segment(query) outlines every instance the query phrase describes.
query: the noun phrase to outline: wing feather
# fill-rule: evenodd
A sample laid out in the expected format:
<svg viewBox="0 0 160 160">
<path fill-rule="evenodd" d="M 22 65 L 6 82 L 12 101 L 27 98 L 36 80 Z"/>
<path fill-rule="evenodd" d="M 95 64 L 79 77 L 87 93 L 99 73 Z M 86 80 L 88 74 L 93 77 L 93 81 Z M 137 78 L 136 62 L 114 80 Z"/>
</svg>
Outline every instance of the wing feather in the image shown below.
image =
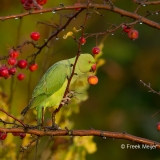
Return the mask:
<svg viewBox="0 0 160 160">
<path fill-rule="evenodd" d="M 46 94 L 45 95 L 48 97 L 56 92 L 61 88 L 65 81 L 69 73 L 68 66 L 70 65 L 60 63 L 56 63 L 56 64 L 49 68 L 36 87 L 33 92 L 32 97 L 32 98 L 42 95 Z"/>
</svg>

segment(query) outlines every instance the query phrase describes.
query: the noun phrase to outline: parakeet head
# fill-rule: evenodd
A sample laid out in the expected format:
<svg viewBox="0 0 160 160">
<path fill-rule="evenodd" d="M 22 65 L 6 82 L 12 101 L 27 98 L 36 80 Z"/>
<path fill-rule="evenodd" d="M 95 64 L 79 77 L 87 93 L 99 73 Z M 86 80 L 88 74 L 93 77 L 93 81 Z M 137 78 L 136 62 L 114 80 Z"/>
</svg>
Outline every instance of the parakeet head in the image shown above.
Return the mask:
<svg viewBox="0 0 160 160">
<path fill-rule="evenodd" d="M 96 69 L 96 65 L 94 57 L 90 54 L 81 54 L 79 57 L 78 61 L 77 62 L 78 67 L 81 72 L 83 73 L 90 72 L 88 71 L 94 72 Z"/>
</svg>

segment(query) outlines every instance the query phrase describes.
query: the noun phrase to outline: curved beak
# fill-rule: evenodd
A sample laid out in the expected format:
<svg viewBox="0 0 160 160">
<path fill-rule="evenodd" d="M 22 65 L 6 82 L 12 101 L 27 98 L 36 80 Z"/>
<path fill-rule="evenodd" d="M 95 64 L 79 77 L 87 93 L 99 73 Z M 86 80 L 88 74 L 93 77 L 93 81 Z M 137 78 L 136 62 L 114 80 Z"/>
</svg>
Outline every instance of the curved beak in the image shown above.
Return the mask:
<svg viewBox="0 0 160 160">
<path fill-rule="evenodd" d="M 96 68 L 97 68 L 96 65 L 97 64 L 93 64 L 91 67 L 90 72 L 95 72 Z"/>
</svg>

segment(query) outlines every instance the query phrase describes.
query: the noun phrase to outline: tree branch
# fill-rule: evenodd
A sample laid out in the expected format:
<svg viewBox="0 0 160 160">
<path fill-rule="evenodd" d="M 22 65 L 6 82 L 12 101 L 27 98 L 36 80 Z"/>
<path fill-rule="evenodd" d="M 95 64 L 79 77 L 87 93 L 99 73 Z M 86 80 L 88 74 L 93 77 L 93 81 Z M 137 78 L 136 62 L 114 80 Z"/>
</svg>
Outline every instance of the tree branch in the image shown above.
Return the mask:
<svg viewBox="0 0 160 160">
<path fill-rule="evenodd" d="M 46 131 L 34 129 L 29 129 L 25 131 L 24 129 L 16 128 L 0 128 L 0 132 L 13 133 L 24 133 L 24 132 L 29 134 L 36 135 L 41 137 L 46 136 L 95 136 L 104 138 L 104 137 L 108 138 L 121 139 L 127 140 L 138 143 L 142 144 L 151 145 L 156 145 L 156 149 L 160 149 L 160 143 L 158 142 L 143 138 L 135 136 L 130 134 L 117 132 L 113 132 L 97 130 L 93 129 L 87 130 L 70 130 L 72 131 L 64 130 L 50 130 Z"/>
<path fill-rule="evenodd" d="M 129 12 L 114 6 L 115 7 L 109 6 L 111 5 L 98 4 L 90 3 L 89 5 L 85 4 L 80 4 L 78 7 L 82 9 L 97 9 L 108 10 L 116 13 L 122 15 L 120 16 L 124 16 L 132 18 L 136 20 L 139 20 L 145 24 L 155 28 L 158 29 L 160 29 L 160 24 L 156 22 L 150 20 L 142 16 L 135 13 Z M 77 6 L 73 6 L 75 5 L 71 6 L 67 6 L 61 7 L 49 8 L 40 10 L 30 11 L 25 13 L 12 15 L 8 16 L 6 16 L 0 17 L 0 20 L 4 21 L 5 20 L 17 18 L 21 19 L 22 17 L 34 14 L 38 14 L 43 13 L 50 12 L 54 11 L 55 12 L 62 10 L 72 10 L 77 8 Z M 160 4 L 160 1 L 153 1 L 151 2 L 145 2 L 145 4 L 150 5 L 156 4 Z"/>
</svg>

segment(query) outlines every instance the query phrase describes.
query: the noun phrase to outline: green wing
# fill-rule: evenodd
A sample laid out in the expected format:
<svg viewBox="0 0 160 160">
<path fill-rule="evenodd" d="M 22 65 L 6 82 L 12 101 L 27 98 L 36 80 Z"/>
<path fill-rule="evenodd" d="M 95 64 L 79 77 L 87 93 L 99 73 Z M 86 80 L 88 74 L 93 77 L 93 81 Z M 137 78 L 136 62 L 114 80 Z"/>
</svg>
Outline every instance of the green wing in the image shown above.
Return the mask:
<svg viewBox="0 0 160 160">
<path fill-rule="evenodd" d="M 36 97 L 42 94 L 49 95 L 51 95 L 60 89 L 62 86 L 67 77 L 68 74 L 67 71 L 68 66 L 64 64 L 56 64 L 54 65 L 50 68 L 48 70 L 44 75 L 34 90 L 32 96 L 32 98 Z"/>
<path fill-rule="evenodd" d="M 58 63 L 54 65 L 50 68 L 48 70 L 42 78 L 34 90 L 32 96 L 32 98 L 36 98 L 37 99 L 40 95 L 41 97 L 43 96 L 42 100 L 43 99 L 44 99 L 50 96 L 59 90 L 62 86 L 67 78 L 68 74 L 68 69 L 69 65 L 64 64 L 60 63 Z"/>
<path fill-rule="evenodd" d="M 20 113 L 24 115 L 28 110 L 28 109 L 36 107 L 42 104 L 45 99 L 49 97 L 59 90 L 63 85 L 67 78 L 70 74 L 70 64 L 64 64 L 59 62 L 50 67 L 39 82 L 35 89 L 34 90 L 32 96 L 32 98 L 28 106 Z"/>
</svg>

